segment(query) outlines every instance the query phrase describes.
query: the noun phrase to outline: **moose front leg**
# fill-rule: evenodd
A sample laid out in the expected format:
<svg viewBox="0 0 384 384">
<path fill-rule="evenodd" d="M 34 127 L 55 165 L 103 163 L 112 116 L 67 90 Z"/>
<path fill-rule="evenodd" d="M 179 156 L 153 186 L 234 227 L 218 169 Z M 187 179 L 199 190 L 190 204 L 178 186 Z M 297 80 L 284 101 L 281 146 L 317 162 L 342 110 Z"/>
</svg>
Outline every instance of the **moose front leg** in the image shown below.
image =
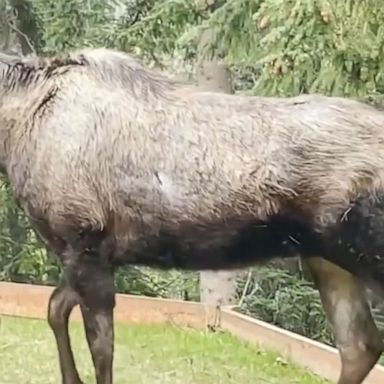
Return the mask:
<svg viewBox="0 0 384 384">
<path fill-rule="evenodd" d="M 71 284 L 79 295 L 81 300 L 80 304 L 87 341 L 91 354 L 95 370 L 97 384 L 113 384 L 113 367 L 114 335 L 113 312 L 115 304 L 115 293 L 113 277 L 113 273 L 110 267 L 100 262 L 96 255 L 92 260 L 86 259 L 78 262 L 69 269 L 69 277 Z"/>
<path fill-rule="evenodd" d="M 71 348 L 68 327 L 68 323 L 70 314 L 75 305 L 79 304 L 79 296 L 63 281 L 53 292 L 50 298 L 48 308 L 48 322 L 54 334 L 58 350 L 60 367 L 62 378 L 62 384 L 82 384 L 77 370 L 75 364 L 72 350 Z"/>
<path fill-rule="evenodd" d="M 327 317 L 332 326 L 336 342 L 340 355 L 342 368 L 338 384 L 361 384 L 378 360 L 383 350 L 383 346 L 380 334 L 375 324 L 367 301 L 364 292 L 364 288 L 359 280 L 348 272 L 322 258 L 308 258 L 306 262 L 318 288 Z"/>
</svg>

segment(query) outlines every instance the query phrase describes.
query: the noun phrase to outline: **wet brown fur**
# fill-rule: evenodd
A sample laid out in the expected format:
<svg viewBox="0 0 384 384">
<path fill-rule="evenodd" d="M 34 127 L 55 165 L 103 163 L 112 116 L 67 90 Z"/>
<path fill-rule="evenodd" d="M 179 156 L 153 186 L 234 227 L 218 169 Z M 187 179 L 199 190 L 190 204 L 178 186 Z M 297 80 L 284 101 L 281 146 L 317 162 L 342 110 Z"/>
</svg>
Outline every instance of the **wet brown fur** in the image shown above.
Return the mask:
<svg viewBox="0 0 384 384">
<path fill-rule="evenodd" d="M 59 57 L 21 59 L 0 54 L 0 166 L 7 175 L 17 198 L 43 239 L 57 252 L 67 272 L 67 283 L 52 300 L 50 311 L 58 311 L 56 304 L 70 295 L 73 303 L 81 303 L 85 318 L 87 309 L 115 303 L 109 290 L 114 266 L 127 263 L 141 264 L 165 268 L 204 269 L 239 268 L 270 257 L 320 254 L 357 275 L 359 259 L 365 260 L 365 274 L 382 264 L 381 255 L 373 262 L 381 246 L 379 242 L 370 255 L 364 255 L 359 244 L 347 244 L 344 240 L 361 217 L 369 218 L 381 209 L 384 186 L 384 113 L 357 101 L 314 95 L 287 98 L 266 98 L 201 92 L 190 86 L 179 84 L 143 67 L 137 60 L 125 53 L 104 49 L 87 49 Z M 372 233 L 369 221 L 362 231 L 362 242 Z M 98 376 L 98 383 L 113 382 L 105 371 Z M 77 379 L 63 377 L 63 383 L 81 382 Z M 373 277 L 381 286 L 384 273 Z M 349 212 L 355 213 L 356 220 L 348 222 Z"/>
</svg>

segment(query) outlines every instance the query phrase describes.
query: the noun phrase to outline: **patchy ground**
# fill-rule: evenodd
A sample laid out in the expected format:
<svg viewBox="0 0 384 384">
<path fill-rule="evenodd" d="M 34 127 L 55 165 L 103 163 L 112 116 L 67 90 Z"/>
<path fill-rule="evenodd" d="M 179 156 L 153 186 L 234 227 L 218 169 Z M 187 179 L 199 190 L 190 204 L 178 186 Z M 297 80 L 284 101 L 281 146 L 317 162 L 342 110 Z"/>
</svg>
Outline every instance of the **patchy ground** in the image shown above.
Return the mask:
<svg viewBox="0 0 384 384">
<path fill-rule="evenodd" d="M 230 384 L 323 384 L 327 382 L 303 370 L 285 362 L 274 353 L 258 350 L 226 333 L 208 333 L 168 326 L 117 326 L 114 369 L 115 384 Z M 0 384 L 58 384 L 60 380 L 58 364 L 53 336 L 46 321 L 29 320 L 7 317 L 0 317 Z M 71 333 L 75 354 L 82 377 L 87 384 L 94 384 L 92 365 L 84 336 L 82 325 L 71 323 Z"/>
</svg>

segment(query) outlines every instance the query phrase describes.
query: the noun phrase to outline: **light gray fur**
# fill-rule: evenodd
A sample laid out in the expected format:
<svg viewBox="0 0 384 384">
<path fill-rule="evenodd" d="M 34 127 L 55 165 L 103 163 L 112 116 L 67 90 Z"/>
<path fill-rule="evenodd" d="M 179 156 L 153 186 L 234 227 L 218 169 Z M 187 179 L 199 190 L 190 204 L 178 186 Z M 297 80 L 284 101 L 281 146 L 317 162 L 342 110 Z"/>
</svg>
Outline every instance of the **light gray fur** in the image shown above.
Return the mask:
<svg viewBox="0 0 384 384">
<path fill-rule="evenodd" d="M 24 59 L 24 68 L 33 68 L 28 78 L 14 84 L 0 79 L 0 159 L 20 201 L 27 211 L 31 208 L 52 225 L 72 221 L 74 226 L 91 226 L 96 229 L 108 227 L 119 236 L 135 237 L 135 232 L 146 226 L 162 225 L 165 221 L 174 223 L 222 219 L 233 217 L 265 217 L 278 211 L 288 202 L 320 228 L 336 220 L 354 197 L 363 191 L 372 193 L 383 188 L 384 174 L 384 114 L 367 105 L 350 100 L 313 95 L 288 98 L 266 98 L 201 92 L 190 86 L 183 86 L 143 67 L 139 62 L 128 54 L 106 49 L 87 49 L 69 54 L 62 66 L 59 59 Z M 23 78 L 16 66 L 14 72 L 7 70 L 8 78 Z M 50 62 L 56 62 L 53 71 Z"/>
</svg>

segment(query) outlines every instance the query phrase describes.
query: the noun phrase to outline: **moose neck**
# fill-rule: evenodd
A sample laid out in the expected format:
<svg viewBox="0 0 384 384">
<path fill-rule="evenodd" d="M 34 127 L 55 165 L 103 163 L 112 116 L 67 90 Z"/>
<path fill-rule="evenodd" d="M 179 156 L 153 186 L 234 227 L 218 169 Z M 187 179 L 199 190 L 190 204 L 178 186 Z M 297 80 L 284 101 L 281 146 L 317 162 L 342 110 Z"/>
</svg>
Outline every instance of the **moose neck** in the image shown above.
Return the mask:
<svg viewBox="0 0 384 384">
<path fill-rule="evenodd" d="M 18 122 L 17 110 L 15 107 L 13 97 L 7 92 L 0 88 L 0 173 L 5 173 L 6 172 L 10 154 L 9 152 L 10 148 L 10 142 L 12 134 Z"/>
<path fill-rule="evenodd" d="M 68 55 L 56 56 L 45 58 L 37 56 L 31 57 L 10 56 L 0 52 L 0 171 L 8 170 L 10 162 L 15 162 L 18 157 L 18 152 L 26 154 L 25 150 L 37 132 L 32 126 L 40 110 L 56 91 L 55 78 L 67 72 L 72 66 L 81 66 L 85 63 L 82 57 L 72 57 Z"/>
<path fill-rule="evenodd" d="M 42 97 L 41 87 L 28 83 L 28 74 L 24 73 L 25 69 L 15 65 L 5 64 L 0 61 L 0 172 L 4 173 L 7 170 L 12 152 L 16 149 L 19 138 L 23 135 L 23 131 L 27 122 L 30 121 L 30 117 L 36 110 L 38 100 Z"/>
</svg>

